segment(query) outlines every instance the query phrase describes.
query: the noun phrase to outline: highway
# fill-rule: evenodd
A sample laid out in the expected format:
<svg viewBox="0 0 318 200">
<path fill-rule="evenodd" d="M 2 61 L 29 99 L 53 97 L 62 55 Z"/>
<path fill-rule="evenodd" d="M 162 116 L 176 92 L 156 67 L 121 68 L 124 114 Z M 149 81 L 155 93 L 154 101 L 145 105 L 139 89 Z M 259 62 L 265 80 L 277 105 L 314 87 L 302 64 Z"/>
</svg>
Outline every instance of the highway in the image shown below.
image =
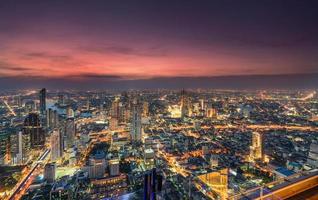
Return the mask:
<svg viewBox="0 0 318 200">
<path fill-rule="evenodd" d="M 11 195 L 10 195 L 8 199 L 11 200 L 19 199 L 22 195 L 21 196 L 20 191 L 26 191 L 27 187 L 28 187 L 26 183 L 28 183 L 28 182 L 33 175 L 33 174 L 38 167 L 40 167 L 41 162 L 45 160 L 49 154 L 50 150 L 51 149 L 46 149 L 37 160 L 33 165 L 30 171 L 26 174 L 24 178 L 22 178 L 20 182 L 15 186 L 14 190 Z"/>
<path fill-rule="evenodd" d="M 16 114 L 12 108 L 8 103 L 6 100 L 3 100 L 4 103 L 8 109 L 12 114 L 12 115 L 17 116 Z"/>
</svg>

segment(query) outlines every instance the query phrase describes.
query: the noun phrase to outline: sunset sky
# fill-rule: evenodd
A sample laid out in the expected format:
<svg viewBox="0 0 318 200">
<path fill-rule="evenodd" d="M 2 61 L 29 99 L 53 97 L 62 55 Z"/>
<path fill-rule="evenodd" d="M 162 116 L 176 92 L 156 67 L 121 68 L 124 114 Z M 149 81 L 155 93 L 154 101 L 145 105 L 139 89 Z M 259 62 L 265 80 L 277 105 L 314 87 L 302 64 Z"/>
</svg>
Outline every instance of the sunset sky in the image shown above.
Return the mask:
<svg viewBox="0 0 318 200">
<path fill-rule="evenodd" d="M 179 77 L 222 76 L 266 74 L 290 74 L 318 72 L 318 1 L 312 1 L 203 1 L 175 1 L 171 0 L 147 1 L 130 0 L 124 1 L 97 0 L 92 1 L 45 1 L 22 1 L 0 1 L 0 77 L 4 78 L 15 77 L 26 77 L 88 79 L 100 78 L 111 79 L 117 78 L 129 80 L 162 77 Z"/>
</svg>

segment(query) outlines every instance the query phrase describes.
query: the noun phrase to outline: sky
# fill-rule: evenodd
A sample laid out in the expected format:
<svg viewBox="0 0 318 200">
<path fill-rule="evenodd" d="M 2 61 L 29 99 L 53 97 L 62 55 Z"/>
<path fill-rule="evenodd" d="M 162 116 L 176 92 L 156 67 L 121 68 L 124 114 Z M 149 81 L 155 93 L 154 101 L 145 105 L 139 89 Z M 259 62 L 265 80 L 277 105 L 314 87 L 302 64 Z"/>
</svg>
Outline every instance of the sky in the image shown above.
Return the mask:
<svg viewBox="0 0 318 200">
<path fill-rule="evenodd" d="M 263 75 L 272 76 L 284 74 L 309 74 L 318 73 L 318 2 L 293 0 L 287 1 L 274 0 L 260 1 L 248 1 L 178 0 L 162 0 L 158 1 L 150 0 L 141 1 L 137 0 L 105 0 L 79 1 L 15 0 L 11 1 L 0 1 L 0 82 L 4 88 L 16 80 L 23 80 L 35 83 L 39 78 L 42 82 L 58 80 L 100 83 L 98 81 L 124 81 L 162 79 L 181 77 L 191 78 Z"/>
</svg>

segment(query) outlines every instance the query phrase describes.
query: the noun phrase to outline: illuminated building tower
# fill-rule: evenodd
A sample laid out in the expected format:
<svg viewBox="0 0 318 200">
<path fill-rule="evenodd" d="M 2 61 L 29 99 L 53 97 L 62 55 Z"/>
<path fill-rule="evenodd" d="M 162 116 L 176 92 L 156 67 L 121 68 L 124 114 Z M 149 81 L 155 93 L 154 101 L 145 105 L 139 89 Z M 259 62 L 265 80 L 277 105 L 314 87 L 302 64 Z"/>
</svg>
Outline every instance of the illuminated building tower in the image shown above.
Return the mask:
<svg viewBox="0 0 318 200">
<path fill-rule="evenodd" d="M 21 131 L 20 133 L 19 131 L 19 153 L 17 161 L 18 159 L 18 164 L 24 164 L 28 161 L 30 153 L 31 148 L 30 135 L 27 133 Z"/>
<path fill-rule="evenodd" d="M 310 146 L 309 154 L 308 155 L 307 162 L 310 166 L 314 168 L 318 168 L 318 142 L 316 141 L 312 141 L 311 145 Z"/>
<path fill-rule="evenodd" d="M 69 106 L 68 108 L 67 106 L 66 112 L 67 118 L 73 118 L 74 117 L 74 113 L 73 109 Z"/>
<path fill-rule="evenodd" d="M 150 149 L 145 149 L 144 154 L 144 161 L 146 168 L 150 169 L 154 167 L 155 163 L 155 154 L 153 149 L 149 148 Z"/>
<path fill-rule="evenodd" d="M 105 154 L 102 152 L 98 152 L 93 156 L 91 156 L 89 160 L 88 173 L 90 179 L 93 179 L 100 178 L 104 177 L 106 166 Z"/>
<path fill-rule="evenodd" d="M 62 141 L 62 136 L 61 132 L 57 129 L 56 129 L 52 132 L 50 140 L 51 150 L 51 160 L 54 161 L 55 161 L 62 157 L 63 152 L 62 150 L 61 143 L 62 145 L 61 139 Z"/>
<path fill-rule="evenodd" d="M 263 160 L 263 153 L 264 155 L 263 148 L 263 134 L 262 134 L 258 132 L 253 132 L 252 135 L 252 145 L 250 147 L 250 160 L 252 161 L 259 160 Z"/>
<path fill-rule="evenodd" d="M 111 118 L 109 121 L 109 130 L 113 131 L 117 129 L 118 127 L 118 119 L 116 118 Z"/>
<path fill-rule="evenodd" d="M 142 135 L 141 117 L 141 113 L 140 106 L 137 104 L 133 104 L 132 109 L 131 129 L 130 134 L 131 132 L 131 140 L 134 142 L 141 141 Z"/>
<path fill-rule="evenodd" d="M 219 156 L 215 154 L 213 154 L 212 156 L 211 154 L 210 163 L 211 168 L 219 167 L 218 166 L 218 162 Z"/>
<path fill-rule="evenodd" d="M 48 128 L 57 128 L 59 123 L 59 119 L 58 114 L 56 110 L 51 110 L 53 109 L 49 108 L 46 113 L 46 117 L 47 121 L 46 124 Z"/>
<path fill-rule="evenodd" d="M 181 93 L 180 110 L 181 108 L 181 117 L 182 119 L 187 116 L 189 116 L 191 106 L 189 98 L 186 93 L 185 90 L 182 90 Z"/>
<path fill-rule="evenodd" d="M 59 116 L 57 111 L 55 109 L 53 112 L 53 127 L 56 128 L 59 126 Z"/>
<path fill-rule="evenodd" d="M 6 133 L 0 133 L 0 165 L 4 165 L 6 162 L 7 147 L 8 145 L 8 134 Z"/>
<path fill-rule="evenodd" d="M 148 117 L 149 115 L 149 103 L 145 101 L 144 103 L 143 101 L 143 112 L 142 116 L 144 117 Z"/>
<path fill-rule="evenodd" d="M 117 118 L 118 120 L 120 113 L 119 106 L 120 102 L 119 104 L 119 100 L 120 99 L 116 98 L 115 99 L 112 103 L 110 112 L 110 116 L 113 118 Z"/>
<path fill-rule="evenodd" d="M 46 112 L 46 118 L 47 122 L 46 120 L 46 126 L 49 128 L 53 128 L 53 111 L 50 107 Z"/>
<path fill-rule="evenodd" d="M 19 95 L 15 98 L 17 98 L 16 100 L 16 104 L 20 109 L 22 106 L 22 102 L 21 95 Z"/>
<path fill-rule="evenodd" d="M 119 160 L 117 159 L 112 159 L 114 160 L 109 160 L 109 172 L 110 176 L 118 176 L 119 174 Z"/>
<path fill-rule="evenodd" d="M 73 146 L 74 144 L 75 137 L 76 133 L 76 128 L 74 118 L 67 118 L 65 124 L 65 133 L 66 143 L 66 147 L 69 148 Z"/>
<path fill-rule="evenodd" d="M 20 130 L 19 132 L 11 134 L 10 137 L 10 149 L 11 159 L 12 157 L 11 162 L 14 165 L 18 165 L 22 164 L 22 133 Z"/>
<path fill-rule="evenodd" d="M 45 134 L 40 123 L 39 115 L 35 113 L 31 113 L 25 118 L 23 130 L 24 134 L 26 134 L 30 135 L 30 138 L 31 148 L 40 148 L 44 146 L 45 142 Z"/>
<path fill-rule="evenodd" d="M 40 104 L 40 113 L 41 115 L 45 115 L 46 107 L 46 89 L 44 88 L 42 89 L 41 89 L 39 94 Z"/>
<path fill-rule="evenodd" d="M 55 181 L 56 167 L 55 163 L 49 163 L 45 165 L 44 170 L 44 178 L 47 182 L 48 183 L 54 183 Z"/>
</svg>

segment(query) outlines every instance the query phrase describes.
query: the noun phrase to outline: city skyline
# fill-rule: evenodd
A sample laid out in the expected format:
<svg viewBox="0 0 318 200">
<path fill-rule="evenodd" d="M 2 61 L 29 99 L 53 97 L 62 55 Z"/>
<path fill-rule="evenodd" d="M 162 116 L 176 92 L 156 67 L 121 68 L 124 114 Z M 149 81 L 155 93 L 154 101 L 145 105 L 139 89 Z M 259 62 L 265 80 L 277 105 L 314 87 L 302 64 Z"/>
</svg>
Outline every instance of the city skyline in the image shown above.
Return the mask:
<svg viewBox="0 0 318 200">
<path fill-rule="evenodd" d="M 318 16 L 316 11 L 317 3 L 313 1 L 289 1 L 288 6 L 282 1 L 271 1 L 260 3 L 250 1 L 234 2 L 221 2 L 203 1 L 199 3 L 192 1 L 180 4 L 176 1 L 142 1 L 121 3 L 114 1 L 88 3 L 78 2 L 61 2 L 32 1 L 17 3 L 3 1 L 0 5 L 0 81 L 9 86 L 11 82 L 18 80 L 34 83 L 39 80 L 49 83 L 55 80 L 64 80 L 66 85 L 73 83 L 96 86 L 102 83 L 114 82 L 121 83 L 137 83 L 144 80 L 161 79 L 215 77 L 241 76 L 252 75 L 310 74 L 318 72 L 317 62 L 318 40 L 316 36 L 318 32 L 315 20 Z M 299 82 L 307 81 L 304 77 Z"/>
</svg>

